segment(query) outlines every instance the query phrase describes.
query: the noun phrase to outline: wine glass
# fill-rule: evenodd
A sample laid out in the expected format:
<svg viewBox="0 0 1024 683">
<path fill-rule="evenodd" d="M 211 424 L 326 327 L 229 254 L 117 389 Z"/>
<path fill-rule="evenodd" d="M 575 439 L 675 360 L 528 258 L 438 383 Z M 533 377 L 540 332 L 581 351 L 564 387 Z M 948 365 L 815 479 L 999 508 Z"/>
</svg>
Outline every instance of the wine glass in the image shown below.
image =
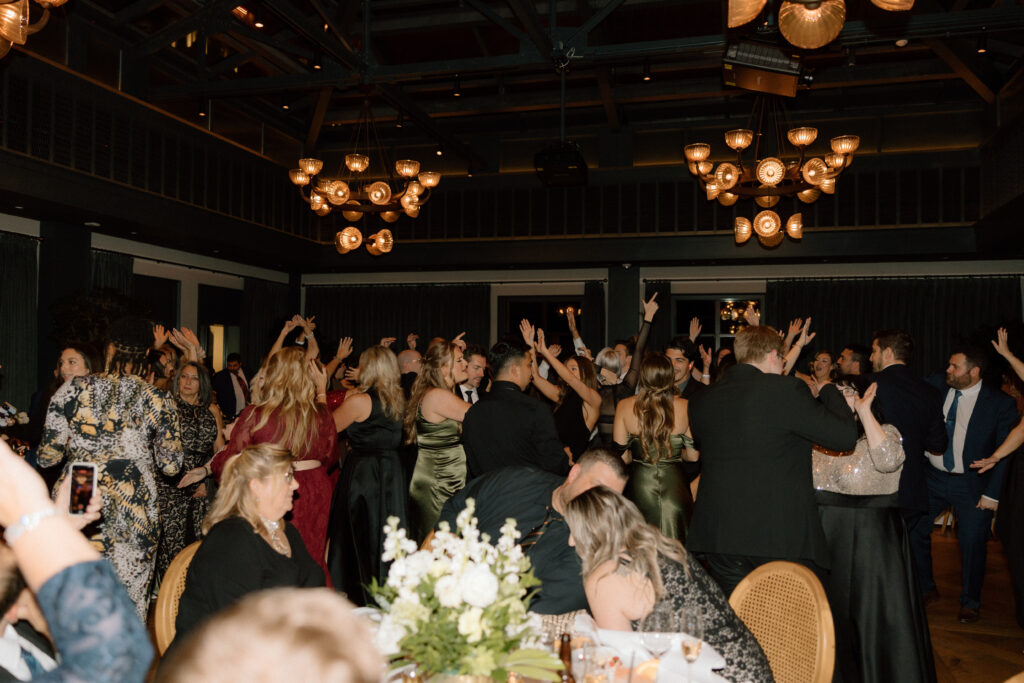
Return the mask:
<svg viewBox="0 0 1024 683">
<path fill-rule="evenodd" d="M 645 617 L 641 624 L 642 629 L 641 640 L 642 644 L 658 659 L 660 669 L 660 660 L 670 649 L 673 636 L 678 632 L 678 615 L 668 606 L 660 607 L 656 604 L 652 612 Z"/>
<path fill-rule="evenodd" d="M 687 662 L 687 681 L 690 681 L 690 670 L 692 663 L 698 659 L 701 649 L 704 633 L 703 617 L 700 611 L 695 609 L 686 609 L 679 615 L 680 627 L 683 634 L 681 643 L 683 655 Z"/>
</svg>

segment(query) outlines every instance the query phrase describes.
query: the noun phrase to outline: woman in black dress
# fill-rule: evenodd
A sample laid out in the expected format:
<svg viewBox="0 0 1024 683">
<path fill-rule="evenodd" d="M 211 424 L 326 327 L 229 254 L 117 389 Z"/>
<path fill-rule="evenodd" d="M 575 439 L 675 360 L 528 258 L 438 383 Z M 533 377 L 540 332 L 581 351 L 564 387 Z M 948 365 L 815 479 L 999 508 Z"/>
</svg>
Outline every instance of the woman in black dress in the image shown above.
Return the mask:
<svg viewBox="0 0 1024 683">
<path fill-rule="evenodd" d="M 245 448 L 229 459 L 224 468 L 219 491 L 204 525 L 205 537 L 189 567 L 177 614 L 175 643 L 179 643 L 188 632 L 207 617 L 234 603 L 246 594 L 275 587 L 317 587 L 325 585 L 323 572 L 309 554 L 298 531 L 283 518 L 291 508 L 294 492 L 300 488 L 295 478 L 289 451 L 274 444 L 262 443 Z"/>
<path fill-rule="evenodd" d="M 162 578 L 174 557 L 186 546 L 201 537 L 201 527 L 212 498 L 206 463 L 225 446 L 220 408 L 212 399 L 211 381 L 207 370 L 198 362 L 188 361 L 178 369 L 173 385 L 178 414 L 183 454 L 182 476 L 175 478 L 162 476 L 158 478 L 159 494 L 158 500 L 161 518 L 161 535 L 157 558 L 157 576 Z"/>
<path fill-rule="evenodd" d="M 365 588 L 374 578 L 379 582 L 385 581 L 387 568 L 382 561 L 384 541 L 383 528 L 389 516 L 398 516 L 400 528 L 408 528 L 406 509 L 408 492 L 398 452 L 403 436 L 404 398 L 397 359 L 389 349 L 378 345 L 369 348 L 361 354 L 359 364 L 360 388 L 349 396 L 334 413 L 335 426 L 339 432 L 347 430 L 350 448 L 341 470 L 332 501 L 329 537 L 328 569 L 334 586 L 357 605 L 366 605 L 371 599 Z"/>
</svg>

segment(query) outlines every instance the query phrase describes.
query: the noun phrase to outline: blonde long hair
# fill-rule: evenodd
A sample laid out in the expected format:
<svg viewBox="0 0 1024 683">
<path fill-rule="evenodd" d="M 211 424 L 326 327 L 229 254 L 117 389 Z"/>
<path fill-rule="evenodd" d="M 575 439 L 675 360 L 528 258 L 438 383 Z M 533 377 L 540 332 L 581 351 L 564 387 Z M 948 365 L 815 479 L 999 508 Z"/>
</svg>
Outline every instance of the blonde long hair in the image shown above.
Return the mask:
<svg viewBox="0 0 1024 683">
<path fill-rule="evenodd" d="M 674 398 L 675 394 L 673 365 L 670 360 L 659 354 L 648 354 L 640 365 L 638 392 L 634 404 L 633 411 L 638 421 L 641 446 L 644 458 L 654 463 L 671 452 L 670 440 L 675 419 Z"/>
<path fill-rule="evenodd" d="M 278 426 L 273 439 L 299 459 L 307 453 L 319 430 L 319 410 L 315 400 L 316 388 L 307 368 L 304 349 L 297 347 L 289 347 L 280 350 L 271 356 L 264 367 L 264 379 L 258 400 L 253 403 L 255 409 L 248 419 L 257 421 L 249 430 L 254 433 L 266 425 L 274 416 Z"/>
<path fill-rule="evenodd" d="M 617 561 L 624 555 L 630 558 L 629 571 L 648 577 L 652 582 L 656 601 L 664 597 L 665 590 L 657 559 L 659 554 L 681 563 L 688 575 L 685 549 L 678 541 L 664 536 L 654 527 L 648 524 L 636 505 L 617 492 L 604 486 L 598 486 L 584 492 L 567 502 L 564 516 L 573 536 L 576 550 L 582 561 L 582 574 L 585 578 L 606 562 Z"/>
<path fill-rule="evenodd" d="M 245 519 L 256 529 L 263 528 L 253 495 L 249 487 L 249 481 L 286 473 L 292 464 L 291 453 L 278 445 L 268 442 L 249 446 L 227 460 L 221 475 L 221 482 L 215 499 L 203 523 L 202 528 L 204 535 L 217 523 L 225 519 L 236 516 Z"/>
<path fill-rule="evenodd" d="M 419 374 L 413 385 L 410 399 L 407 406 L 404 422 L 404 426 L 407 436 L 406 443 L 410 444 L 416 442 L 418 410 L 426 394 L 430 389 L 439 388 L 450 391 L 454 391 L 454 379 L 455 345 L 445 340 L 439 340 L 431 343 L 423 357 Z M 443 371 L 446 366 L 449 370 L 450 386 L 445 381 Z"/>
<path fill-rule="evenodd" d="M 359 392 L 366 393 L 372 389 L 376 391 L 387 416 L 394 420 L 403 420 L 405 403 L 404 396 L 400 381 L 400 371 L 395 354 L 383 346 L 375 345 L 368 348 L 360 355 L 359 364 L 360 372 L 359 376 L 360 384 Z"/>
</svg>

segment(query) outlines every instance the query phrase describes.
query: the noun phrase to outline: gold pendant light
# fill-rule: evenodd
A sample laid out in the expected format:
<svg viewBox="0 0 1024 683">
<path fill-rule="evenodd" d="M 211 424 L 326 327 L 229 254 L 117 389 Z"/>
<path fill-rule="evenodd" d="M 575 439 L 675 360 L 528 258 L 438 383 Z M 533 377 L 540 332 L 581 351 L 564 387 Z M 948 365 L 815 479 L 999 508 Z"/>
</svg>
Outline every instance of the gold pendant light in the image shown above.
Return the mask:
<svg viewBox="0 0 1024 683">
<path fill-rule="evenodd" d="M 779 29 L 785 39 L 795 46 L 806 49 L 817 49 L 835 40 L 842 29 L 846 15 L 846 8 L 843 0 L 823 0 L 819 3 L 808 3 L 789 1 L 783 1 L 778 14 L 778 23 Z"/>
</svg>

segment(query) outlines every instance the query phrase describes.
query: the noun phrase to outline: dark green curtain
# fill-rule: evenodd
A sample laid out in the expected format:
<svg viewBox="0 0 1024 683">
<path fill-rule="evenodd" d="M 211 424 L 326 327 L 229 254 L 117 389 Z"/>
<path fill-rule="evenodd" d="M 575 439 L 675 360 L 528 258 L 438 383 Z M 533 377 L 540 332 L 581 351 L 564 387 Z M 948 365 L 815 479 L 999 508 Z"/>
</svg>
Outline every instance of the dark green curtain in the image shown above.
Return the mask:
<svg viewBox="0 0 1024 683">
<path fill-rule="evenodd" d="M 133 256 L 101 250 L 93 249 L 90 252 L 90 261 L 91 289 L 111 289 L 129 298 L 134 294 L 133 264 Z"/>
<path fill-rule="evenodd" d="M 579 330 L 583 340 L 589 347 L 594 355 L 606 345 L 605 338 L 605 287 L 603 281 L 587 281 L 584 286 L 584 297 L 582 307 L 585 313 L 581 318 L 581 326 Z"/>
<path fill-rule="evenodd" d="M 244 278 L 241 314 L 240 345 L 243 366 L 247 372 L 253 373 L 257 370 L 264 355 L 268 353 L 285 321 L 299 311 L 292 310 L 289 285 L 253 278 Z"/>
<path fill-rule="evenodd" d="M 438 336 L 450 339 L 461 332 L 466 331 L 464 339 L 469 343 L 487 346 L 489 342 L 490 308 L 490 286 L 486 284 L 472 284 L 456 285 L 430 284 L 426 285 L 378 285 L 316 286 L 306 287 L 305 315 L 317 315 L 320 344 L 335 344 L 341 336 L 352 336 L 357 354 L 387 336 L 397 337 L 396 350 L 405 349 L 405 337 L 412 332 L 418 333 L 421 345 Z"/>
<path fill-rule="evenodd" d="M 915 340 L 915 357 L 909 365 L 916 373 L 925 374 L 946 368 L 952 344 L 963 338 L 987 348 L 997 326 L 1021 318 L 1021 277 L 972 277 L 809 279 L 770 280 L 767 284 L 765 306 L 765 322 L 783 330 L 791 318 L 811 316 L 816 336 L 801 362 L 818 350 L 825 349 L 837 354 L 847 344 L 855 342 L 870 345 L 874 330 L 892 328 L 906 329 Z"/>
<path fill-rule="evenodd" d="M 4 367 L 0 371 L 0 400 L 9 402 L 20 410 L 28 411 L 30 397 L 37 388 L 37 315 L 38 239 L 4 232 L 0 232 L 0 272 L 4 276 L 0 289 L 0 322 L 6 331 L 0 335 L 0 363 Z"/>
<path fill-rule="evenodd" d="M 650 280 L 646 282 L 644 299 L 648 301 L 656 291 L 659 310 L 654 319 L 647 346 L 647 351 L 662 351 L 673 336 L 673 323 L 672 319 L 673 311 L 671 291 L 671 282 L 663 280 Z M 636 319 L 639 327 L 641 307 L 639 302 L 635 302 L 638 311 Z"/>
</svg>

